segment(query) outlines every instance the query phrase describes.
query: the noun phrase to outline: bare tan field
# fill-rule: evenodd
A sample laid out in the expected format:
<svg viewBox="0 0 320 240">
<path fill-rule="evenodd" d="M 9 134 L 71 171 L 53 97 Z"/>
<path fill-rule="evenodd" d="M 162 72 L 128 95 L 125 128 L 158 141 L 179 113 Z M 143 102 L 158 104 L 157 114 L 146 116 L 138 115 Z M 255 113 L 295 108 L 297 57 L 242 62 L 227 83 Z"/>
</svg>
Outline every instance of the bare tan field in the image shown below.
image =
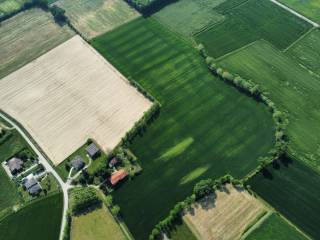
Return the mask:
<svg viewBox="0 0 320 240">
<path fill-rule="evenodd" d="M 22 124 L 56 165 L 60 163 L 81 146 L 89 138 L 95 139 L 105 152 L 114 148 L 125 134 L 143 115 L 151 106 L 151 102 L 142 95 L 109 63 L 103 58 L 79 36 L 76 36 L 0 81 L 0 108 Z"/>
<path fill-rule="evenodd" d="M 184 220 L 197 237 L 204 240 L 235 240 L 240 239 L 242 234 L 246 229 L 259 215 L 263 214 L 266 210 L 262 203 L 261 203 L 245 191 L 235 189 L 232 185 L 227 185 L 225 191 L 217 191 L 216 196 L 212 195 L 202 201 L 194 206 L 191 211 L 187 212 L 183 217 Z"/>
<path fill-rule="evenodd" d="M 51 14 L 38 9 L 31 9 L 18 14 L 15 16 L 1 23 L 0 30 L 0 78 L 1 78 L 16 70 L 67 40 L 74 36 L 74 32 L 67 26 L 62 27 L 56 24 Z"/>
<path fill-rule="evenodd" d="M 138 12 L 129 6 L 125 1 L 121 0 L 60 0 L 54 4 L 64 9 L 73 26 L 87 38 L 89 39 L 111 30 L 140 16 Z"/>
</svg>

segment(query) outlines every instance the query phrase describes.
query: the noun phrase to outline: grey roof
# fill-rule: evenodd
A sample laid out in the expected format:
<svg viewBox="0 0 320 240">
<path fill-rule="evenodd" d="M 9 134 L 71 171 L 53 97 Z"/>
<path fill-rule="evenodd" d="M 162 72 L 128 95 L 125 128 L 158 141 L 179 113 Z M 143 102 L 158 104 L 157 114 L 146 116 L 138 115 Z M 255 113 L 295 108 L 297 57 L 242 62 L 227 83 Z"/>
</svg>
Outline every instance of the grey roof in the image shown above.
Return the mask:
<svg viewBox="0 0 320 240">
<path fill-rule="evenodd" d="M 24 184 L 24 185 L 28 191 L 31 187 L 32 187 L 36 185 L 37 184 L 38 184 L 37 180 L 36 179 L 32 177 L 32 178 L 27 179 L 25 183 Z"/>
<path fill-rule="evenodd" d="M 30 194 L 34 194 L 38 193 L 41 189 L 40 185 L 38 183 L 34 185 L 28 189 L 28 191 Z"/>
<path fill-rule="evenodd" d="M 85 166 L 85 162 L 83 160 L 80 156 L 76 156 L 71 162 L 72 167 L 76 169 L 76 170 L 80 170 L 81 169 Z"/>
<path fill-rule="evenodd" d="M 7 162 L 7 163 L 10 171 L 13 172 L 13 171 L 17 171 L 21 170 L 23 165 L 23 161 L 20 159 L 15 157 L 11 159 Z"/>
<path fill-rule="evenodd" d="M 112 158 L 109 162 L 109 167 L 113 167 L 118 163 L 118 159 L 114 157 L 115 158 Z"/>
<path fill-rule="evenodd" d="M 96 155 L 96 154 L 100 152 L 100 150 L 96 145 L 95 143 L 91 143 L 86 149 L 86 150 L 90 157 L 92 157 Z"/>
</svg>

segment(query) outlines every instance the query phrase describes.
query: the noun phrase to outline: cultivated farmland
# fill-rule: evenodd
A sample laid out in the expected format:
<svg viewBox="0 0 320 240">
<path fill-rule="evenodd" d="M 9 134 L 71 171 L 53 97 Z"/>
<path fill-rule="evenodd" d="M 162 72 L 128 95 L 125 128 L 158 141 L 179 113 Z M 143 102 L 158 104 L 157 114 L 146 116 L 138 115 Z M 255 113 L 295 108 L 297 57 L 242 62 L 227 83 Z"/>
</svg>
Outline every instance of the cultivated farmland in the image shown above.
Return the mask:
<svg viewBox="0 0 320 240">
<path fill-rule="evenodd" d="M 129 6 L 125 1 L 121 0 L 59 0 L 56 4 L 65 10 L 67 15 L 71 22 L 79 32 L 87 38 L 92 38 L 96 36 L 111 30 L 117 27 L 138 17 L 139 13 Z"/>
<path fill-rule="evenodd" d="M 308 238 L 298 231 L 295 227 L 291 225 L 285 220 L 283 218 L 276 214 L 271 214 L 267 219 L 263 221 L 263 223 L 251 232 L 245 239 L 248 240 L 285 240 L 289 239 L 300 240 L 307 240 Z"/>
<path fill-rule="evenodd" d="M 237 189 L 227 184 L 224 189 L 216 192 L 216 194 L 208 197 L 199 202 L 188 212 L 182 217 L 190 228 L 195 230 L 198 239 L 215 240 L 221 239 L 226 240 L 232 240 L 239 239 L 246 228 L 253 222 L 263 215 L 266 211 L 265 206 L 247 192 L 242 189 Z"/>
<path fill-rule="evenodd" d="M 108 151 L 114 148 L 125 134 L 142 117 L 143 113 L 149 109 L 151 103 L 135 89 L 131 86 L 127 80 L 77 35 L 68 41 L 0 81 L 0 107 L 22 124 L 54 163 L 59 164 L 81 146 L 90 138 L 95 139 L 104 151 Z"/>
<path fill-rule="evenodd" d="M 316 169 L 320 171 L 320 160 L 319 162 L 320 151 L 319 147 L 320 137 L 318 133 L 320 129 L 319 123 L 320 119 L 319 111 L 320 107 L 318 103 L 320 90 L 319 77 L 312 75 L 305 69 L 300 66 L 294 61 L 264 41 L 259 41 L 243 50 L 224 58 L 220 63 L 223 67 L 248 79 L 252 79 L 270 92 L 270 96 L 279 106 L 288 111 L 288 115 L 290 122 L 287 131 L 290 138 L 290 147 L 291 153 L 299 156 L 299 159 L 304 161 Z"/>
<path fill-rule="evenodd" d="M 102 207 L 84 215 L 76 216 L 72 218 L 71 235 L 71 240 L 126 240 L 127 238 L 123 233 L 120 227 L 116 222 L 114 218 L 109 211 L 104 207 Z"/>
<path fill-rule="evenodd" d="M 254 191 L 263 198 L 288 219 L 303 231 L 314 239 L 320 239 L 320 234 L 319 230 L 320 226 L 320 218 L 319 214 L 320 210 L 320 191 L 319 187 L 320 181 L 320 175 L 299 161 L 284 159 L 281 163 L 274 168 L 270 167 L 250 180 L 249 183 Z"/>
<path fill-rule="evenodd" d="M 21 13 L 1 23 L 0 32 L 0 78 L 1 78 L 18 69 L 29 62 L 73 36 L 74 33 L 66 26 L 62 27 L 56 24 L 50 14 L 39 9 L 33 9 Z"/>
<path fill-rule="evenodd" d="M 312 25 L 298 18 L 294 15 L 281 8 L 269 1 L 250 0 L 245 3 L 233 8 L 226 13 L 226 20 L 221 23 L 214 26 L 212 28 L 197 35 L 196 39 L 198 43 L 203 43 L 209 54 L 213 57 L 217 58 L 222 56 L 246 45 L 262 38 L 268 41 L 280 49 L 284 49 L 312 27 Z"/>
<path fill-rule="evenodd" d="M 115 202 L 120 205 L 122 214 L 133 235 L 138 239 L 146 239 L 155 224 L 165 217 L 176 202 L 184 199 L 191 191 L 195 183 L 205 177 L 219 177 L 228 172 L 237 177 L 243 177 L 255 168 L 258 164 L 257 158 L 266 155 L 273 145 L 273 124 L 270 114 L 264 106 L 258 103 L 212 76 L 196 50 L 190 47 L 167 30 L 151 17 L 146 19 L 141 18 L 97 38 L 92 41 L 93 46 L 104 56 L 126 75 L 137 81 L 161 103 L 162 107 L 159 118 L 149 127 L 143 137 L 137 137 L 130 148 L 140 161 L 143 169 L 143 173 L 132 181 L 126 183 L 114 193 Z"/>
<path fill-rule="evenodd" d="M 0 222 L 0 236 L 5 236 L 5 240 L 26 240 L 24 239 L 40 240 L 46 239 L 47 240 L 56 240 L 59 238 L 60 226 L 62 215 L 63 200 L 61 194 L 56 194 L 39 201 L 34 202 L 15 213 L 9 216 Z"/>
</svg>

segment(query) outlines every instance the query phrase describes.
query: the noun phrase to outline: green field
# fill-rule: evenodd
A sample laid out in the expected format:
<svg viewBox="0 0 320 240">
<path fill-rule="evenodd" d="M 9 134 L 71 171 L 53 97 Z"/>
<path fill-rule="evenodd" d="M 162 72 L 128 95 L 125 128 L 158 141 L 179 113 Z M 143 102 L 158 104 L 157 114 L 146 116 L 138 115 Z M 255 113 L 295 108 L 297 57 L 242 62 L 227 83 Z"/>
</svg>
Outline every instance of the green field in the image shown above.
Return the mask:
<svg viewBox="0 0 320 240">
<path fill-rule="evenodd" d="M 60 226 L 62 215 L 63 201 L 62 194 L 56 194 L 39 201 L 34 202 L 15 213 L 9 216 L 0 222 L 0 236 L 5 236 L 5 240 L 24 240 L 28 239 L 37 240 L 58 240 L 60 231 Z"/>
<path fill-rule="evenodd" d="M 300 13 L 305 16 L 308 17 L 314 21 L 320 23 L 320 1 L 318 0 L 278 0 L 282 3 L 286 5 Z"/>
<path fill-rule="evenodd" d="M 0 0 L 0 17 L 4 15 L 6 15 L 18 10 L 22 7 L 27 0 Z"/>
<path fill-rule="evenodd" d="M 89 39 L 111 30 L 135 18 L 139 17 L 139 13 L 129 6 L 125 1 L 121 0 L 58 0 L 55 4 L 59 6 L 65 10 L 68 17 L 71 21 L 72 25 L 84 36 Z"/>
<path fill-rule="evenodd" d="M 320 127 L 319 123 L 320 119 L 320 107 L 319 103 L 320 95 L 320 91 L 319 78 L 310 74 L 308 71 L 301 67 L 293 60 L 264 41 L 259 41 L 245 49 L 229 56 L 221 60 L 220 64 L 231 72 L 237 73 L 245 78 L 254 80 L 268 91 L 272 100 L 283 109 L 287 111 L 290 123 L 287 130 L 290 140 L 290 147 L 291 153 L 297 155 L 299 159 L 304 161 L 316 169 L 320 171 L 320 149 L 319 145 L 320 139 Z"/>
<path fill-rule="evenodd" d="M 166 216 L 175 203 L 184 199 L 191 191 L 195 183 L 200 179 L 208 177 L 217 177 L 229 173 L 236 177 L 243 177 L 258 166 L 257 158 L 266 154 L 273 145 L 273 123 L 269 113 L 265 107 L 214 77 L 209 71 L 196 50 L 190 47 L 176 37 L 173 33 L 169 32 L 152 18 L 136 20 L 114 31 L 104 35 L 92 41 L 93 46 L 122 72 L 136 80 L 162 104 L 160 116 L 147 130 L 144 136 L 136 139 L 130 148 L 141 162 L 143 170 L 141 175 L 123 185 L 114 195 L 116 203 L 120 205 L 125 221 L 137 239 L 146 239 L 151 230 L 158 221 Z"/>
<path fill-rule="evenodd" d="M 319 62 L 320 56 L 320 30 L 316 29 L 309 33 L 304 37 L 288 50 L 288 54 L 294 58 L 301 64 L 313 72 L 319 75 L 320 75 L 320 60 Z"/>
<path fill-rule="evenodd" d="M 21 13 L 1 23 L 0 32 L 0 79 L 5 76 L 26 64 L 65 41 L 75 34 L 66 26 L 62 27 L 56 24 L 50 13 L 37 9 L 32 9 Z"/>
<path fill-rule="evenodd" d="M 319 230 L 320 226 L 320 187 L 320 175 L 299 161 L 286 160 L 285 162 L 280 164 L 280 169 L 275 169 L 270 166 L 264 174 L 260 173 L 251 179 L 249 183 L 254 191 L 270 204 L 283 215 L 303 231 L 314 239 L 320 239 L 320 234 Z"/>
<path fill-rule="evenodd" d="M 221 21 L 225 18 L 223 16 L 212 9 L 226 0 L 203 0 L 199 1 L 191 0 L 181 0 L 174 3 L 168 5 L 160 11 L 154 15 L 160 22 L 168 26 L 179 33 L 186 36 L 190 36 L 196 32 L 208 26 Z"/>
<path fill-rule="evenodd" d="M 292 43 L 311 28 L 311 24 L 304 21 L 269 1 L 250 0 L 234 8 L 226 13 L 226 20 L 221 23 L 216 25 L 210 29 L 201 33 L 196 36 L 196 41 L 199 43 L 203 43 L 210 55 L 216 58 L 220 57 L 259 39 L 265 39 L 280 49 L 284 49 Z"/>
<path fill-rule="evenodd" d="M 252 231 L 245 239 L 246 240 L 286 240 L 290 239 L 299 240 L 307 240 L 308 238 L 306 237 L 295 228 L 286 221 L 283 218 L 276 214 L 273 214 L 270 216 L 265 220 L 263 222 L 260 226 Z"/>
<path fill-rule="evenodd" d="M 197 239 L 186 224 L 182 221 L 179 223 L 175 224 L 174 228 L 171 231 L 169 237 L 172 240 L 197 240 Z"/>
</svg>

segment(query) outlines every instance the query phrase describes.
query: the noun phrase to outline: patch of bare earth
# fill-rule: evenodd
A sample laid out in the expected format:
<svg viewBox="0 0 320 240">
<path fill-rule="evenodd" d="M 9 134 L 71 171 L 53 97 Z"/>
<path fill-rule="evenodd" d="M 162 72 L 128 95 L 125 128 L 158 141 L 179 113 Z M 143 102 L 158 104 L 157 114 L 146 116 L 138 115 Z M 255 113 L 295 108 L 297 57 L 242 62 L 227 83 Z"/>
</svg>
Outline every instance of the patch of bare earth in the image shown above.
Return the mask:
<svg viewBox="0 0 320 240">
<path fill-rule="evenodd" d="M 235 240 L 240 239 L 242 234 L 248 226 L 266 211 L 264 205 L 244 190 L 237 189 L 230 185 L 226 185 L 224 191 L 216 191 L 216 195 L 211 195 L 198 203 L 189 211 L 183 216 L 184 221 L 185 221 L 199 239 L 208 240 Z"/>
<path fill-rule="evenodd" d="M 112 149 L 119 143 L 121 139 L 134 125 L 151 106 L 151 102 L 142 95 L 109 63 L 103 58 L 79 36 L 76 36 L 0 81 L 0 108 L 21 123 L 32 136 L 53 162 L 56 166 L 86 142 L 88 138 L 95 139 L 105 152 Z"/>
</svg>

